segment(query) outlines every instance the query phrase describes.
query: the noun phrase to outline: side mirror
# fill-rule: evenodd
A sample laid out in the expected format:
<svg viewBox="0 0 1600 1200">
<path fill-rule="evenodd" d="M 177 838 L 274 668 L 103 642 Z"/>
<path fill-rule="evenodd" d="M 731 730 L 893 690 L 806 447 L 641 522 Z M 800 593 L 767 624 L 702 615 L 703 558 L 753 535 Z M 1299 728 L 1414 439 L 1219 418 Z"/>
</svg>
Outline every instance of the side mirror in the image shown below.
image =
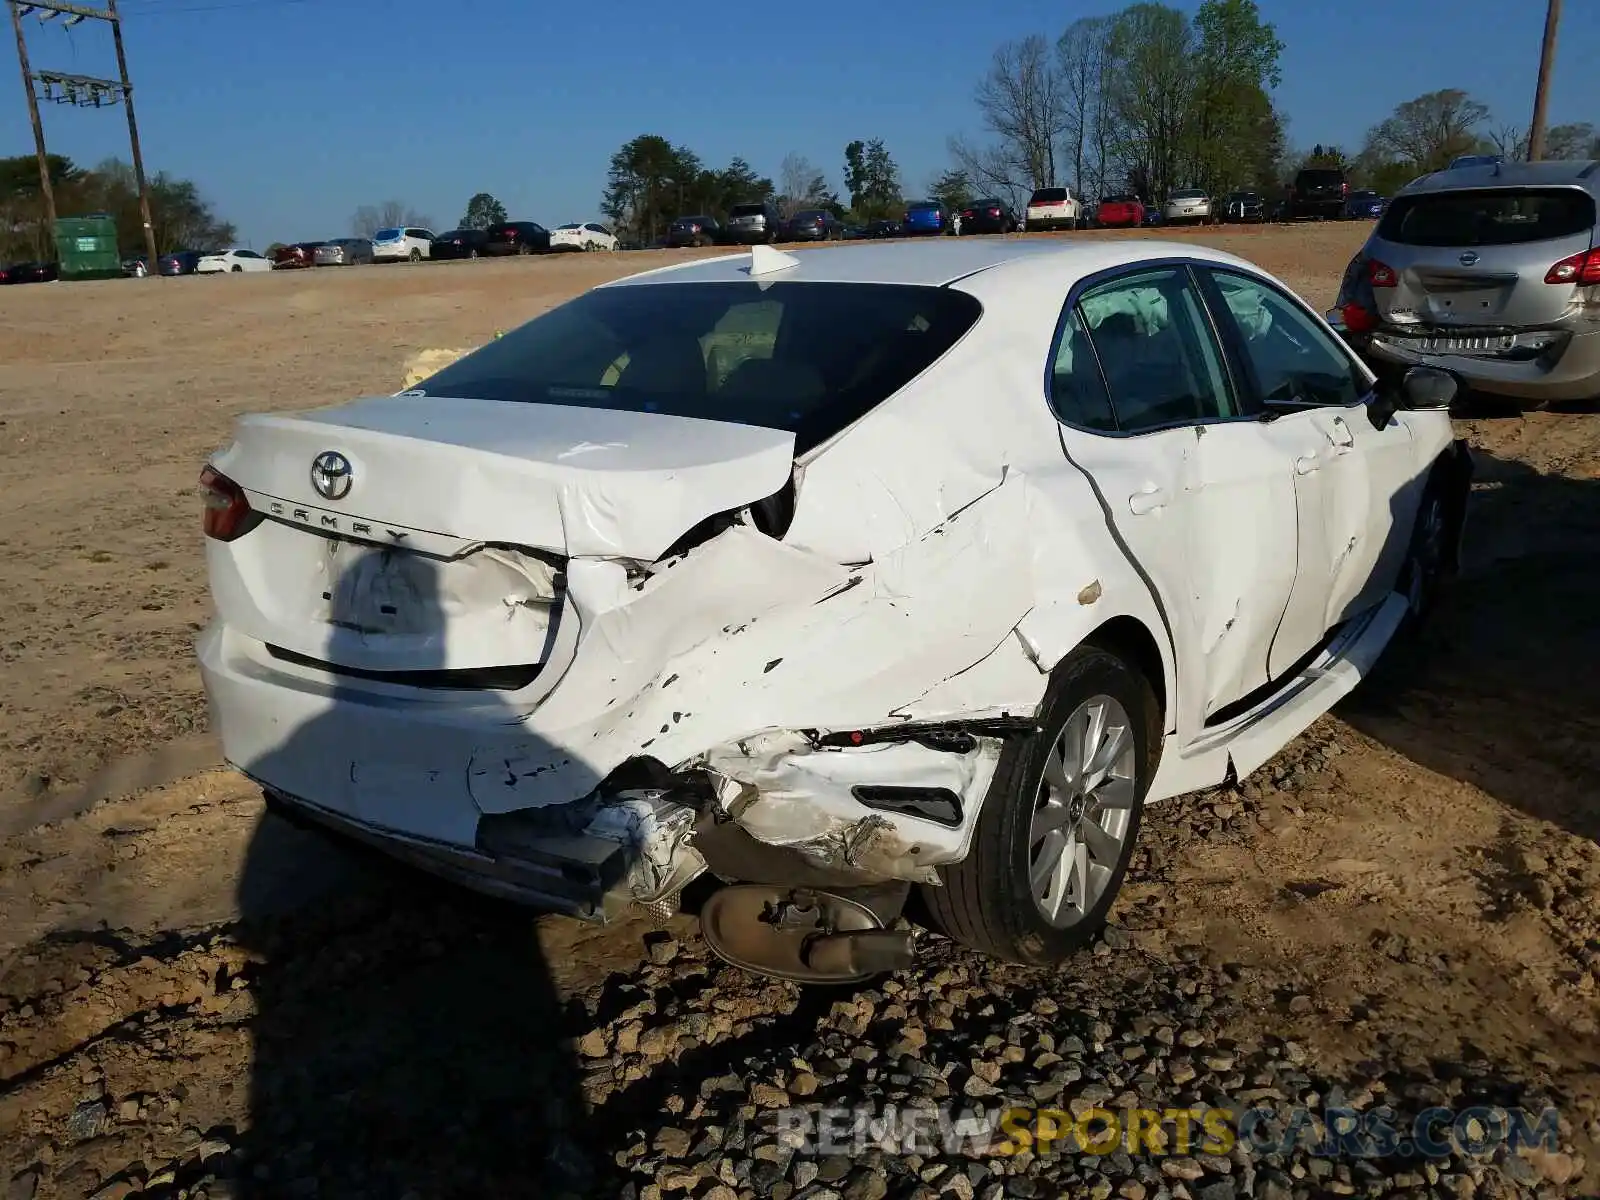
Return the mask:
<svg viewBox="0 0 1600 1200">
<path fill-rule="evenodd" d="M 1448 372 L 1430 367 L 1412 367 L 1404 376 L 1401 386 L 1401 391 L 1404 407 L 1411 410 L 1420 411 L 1448 410 L 1454 401 L 1458 388 L 1455 378 Z"/>
</svg>

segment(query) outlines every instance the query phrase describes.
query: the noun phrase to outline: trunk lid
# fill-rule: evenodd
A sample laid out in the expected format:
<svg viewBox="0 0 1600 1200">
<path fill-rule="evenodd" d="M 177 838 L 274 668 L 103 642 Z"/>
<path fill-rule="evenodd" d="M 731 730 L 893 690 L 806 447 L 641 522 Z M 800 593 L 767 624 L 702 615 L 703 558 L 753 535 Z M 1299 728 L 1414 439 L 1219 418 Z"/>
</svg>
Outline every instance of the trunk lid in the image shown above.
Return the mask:
<svg viewBox="0 0 1600 1200">
<path fill-rule="evenodd" d="M 240 420 L 234 443 L 214 464 L 243 488 L 314 513 L 306 523 L 330 527 L 320 515 L 433 533 L 469 541 L 527 547 L 559 555 L 613 556 L 652 561 L 703 518 L 765 498 L 782 488 L 792 474 L 793 433 L 768 428 L 650 413 L 401 394 L 311 412 L 249 415 Z M 313 464 L 328 451 L 341 456 L 349 471 L 342 491 L 319 492 L 313 481 Z"/>
</svg>

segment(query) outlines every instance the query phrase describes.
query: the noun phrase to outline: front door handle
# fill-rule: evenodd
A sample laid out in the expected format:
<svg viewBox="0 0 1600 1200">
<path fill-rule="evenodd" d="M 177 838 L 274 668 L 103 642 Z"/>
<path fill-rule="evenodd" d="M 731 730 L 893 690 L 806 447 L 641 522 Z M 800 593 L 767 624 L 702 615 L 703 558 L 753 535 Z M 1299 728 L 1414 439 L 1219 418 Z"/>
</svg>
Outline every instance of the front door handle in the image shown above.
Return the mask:
<svg viewBox="0 0 1600 1200">
<path fill-rule="evenodd" d="M 1150 485 L 1129 496 L 1129 508 L 1134 515 L 1145 515 L 1165 507 L 1169 498 L 1166 491 L 1155 485 Z"/>
<path fill-rule="evenodd" d="M 1320 457 L 1314 453 L 1297 457 L 1294 464 L 1297 475 L 1308 475 L 1319 470 L 1321 463 Z"/>
</svg>

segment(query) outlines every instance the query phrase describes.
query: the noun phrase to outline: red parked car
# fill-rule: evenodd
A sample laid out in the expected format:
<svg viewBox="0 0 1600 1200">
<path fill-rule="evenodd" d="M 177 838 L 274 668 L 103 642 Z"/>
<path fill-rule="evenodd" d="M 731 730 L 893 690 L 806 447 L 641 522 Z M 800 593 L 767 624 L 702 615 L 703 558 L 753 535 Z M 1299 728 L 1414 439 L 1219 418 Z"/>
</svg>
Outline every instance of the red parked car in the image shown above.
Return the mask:
<svg viewBox="0 0 1600 1200">
<path fill-rule="evenodd" d="M 273 270 L 282 269 L 310 268 L 314 266 L 314 255 L 316 248 L 325 243 L 318 241 L 297 243 L 279 247 L 273 256 L 272 266 Z"/>
<path fill-rule="evenodd" d="M 1140 227 L 1145 223 L 1146 209 L 1139 197 L 1129 194 L 1121 194 L 1102 198 L 1097 211 L 1096 222 L 1100 227 Z"/>
</svg>

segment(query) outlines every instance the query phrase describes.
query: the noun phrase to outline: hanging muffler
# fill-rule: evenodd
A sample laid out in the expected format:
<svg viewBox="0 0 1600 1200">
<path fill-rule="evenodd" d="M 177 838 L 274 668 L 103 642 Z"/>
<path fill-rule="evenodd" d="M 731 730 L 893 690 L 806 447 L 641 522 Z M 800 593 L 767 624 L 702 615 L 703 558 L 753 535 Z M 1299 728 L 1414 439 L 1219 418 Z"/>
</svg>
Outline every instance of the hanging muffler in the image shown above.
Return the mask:
<svg viewBox="0 0 1600 1200">
<path fill-rule="evenodd" d="M 913 932 L 888 928 L 887 924 L 899 910 L 896 903 L 888 915 L 866 902 L 875 896 L 853 899 L 841 893 L 779 885 L 742 884 L 723 887 L 708 899 L 700 914 L 701 931 L 712 951 L 726 963 L 760 975 L 802 983 L 854 984 L 884 973 L 908 968 L 914 960 Z"/>
</svg>

